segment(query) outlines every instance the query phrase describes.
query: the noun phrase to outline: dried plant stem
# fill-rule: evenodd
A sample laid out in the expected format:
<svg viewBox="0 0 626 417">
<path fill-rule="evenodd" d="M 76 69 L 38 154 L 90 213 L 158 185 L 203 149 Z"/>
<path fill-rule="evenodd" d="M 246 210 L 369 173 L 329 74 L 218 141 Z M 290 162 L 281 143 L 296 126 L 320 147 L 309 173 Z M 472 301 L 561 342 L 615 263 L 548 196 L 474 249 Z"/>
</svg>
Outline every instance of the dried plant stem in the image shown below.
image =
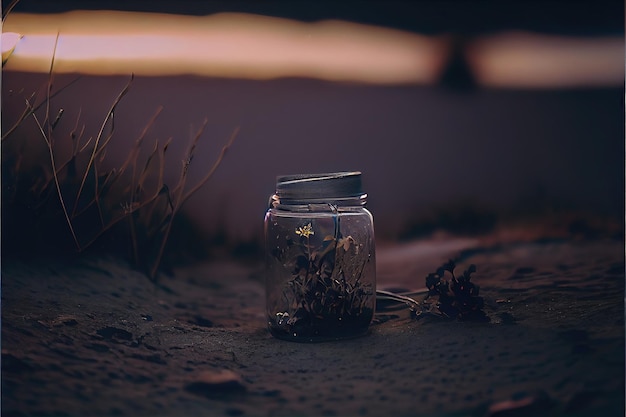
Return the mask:
<svg viewBox="0 0 626 417">
<path fill-rule="evenodd" d="M 0 138 L 3 142 L 28 118 L 32 116 L 47 148 L 50 166 L 45 165 L 45 176 L 38 178 L 29 191 L 40 199 L 37 209 L 43 207 L 50 197 L 56 195 L 77 251 L 83 251 L 120 222 L 128 217 L 133 259 L 141 262 L 152 279 L 157 274 L 172 227 L 174 217 L 180 210 L 182 205 L 211 178 L 237 135 L 239 128 L 235 130 L 211 167 L 198 183 L 187 189 L 188 170 L 200 139 L 208 123 L 206 118 L 193 138 L 183 161 L 178 182 L 172 190 L 165 184 L 165 153 L 172 140 L 171 136 L 164 142 L 156 141 L 154 147 L 144 161 L 142 148 L 149 129 L 163 109 L 159 107 L 137 138 L 119 168 L 105 169 L 103 164 L 115 132 L 115 114 L 119 104 L 128 92 L 134 79 L 134 74 L 113 100 L 95 136 L 85 138 L 85 125 L 80 123 L 81 110 L 69 135 L 71 140 L 69 158 L 60 161 L 53 134 L 58 134 L 55 129 L 65 110 L 60 109 L 55 117 L 51 103 L 52 98 L 79 79 L 75 79 L 57 91 L 53 91 L 55 59 L 59 37 L 57 33 L 45 91 L 47 96 L 38 104 L 38 95 L 43 89 L 36 90 L 25 100 L 26 106 L 18 121 Z M 85 232 L 79 231 L 76 225 L 85 223 L 96 227 Z M 13 163 L 14 172 L 23 163 L 19 152 Z M 147 250 L 141 246 L 144 242 L 148 243 Z M 39 109 L 44 106 L 45 116 Z"/>
<path fill-rule="evenodd" d="M 178 212 L 183 203 L 186 201 L 206 183 L 212 176 L 223 159 L 227 151 L 234 141 L 239 131 L 239 127 L 235 128 L 228 141 L 223 147 L 218 157 L 211 168 L 203 178 L 193 187 L 187 192 L 184 191 L 189 163 L 191 162 L 196 145 L 208 122 L 206 118 L 201 127 L 193 139 L 187 159 L 183 163 L 181 178 L 176 190 L 178 195 L 174 200 L 170 220 L 167 224 L 156 256 L 150 271 L 150 276 L 154 278 L 163 255 L 173 222 L 173 218 Z"/>
<path fill-rule="evenodd" d="M 127 217 L 147 206 L 154 202 L 154 197 L 148 199 L 144 202 L 138 204 L 121 215 L 112 219 L 103 227 L 96 233 L 85 243 L 81 246 L 79 250 L 81 251 L 90 246 L 100 238 L 100 237 L 114 226 Z"/>
<path fill-rule="evenodd" d="M 79 110 L 79 114 L 77 118 L 76 125 L 72 132 L 69 134 L 72 138 L 76 137 L 72 150 L 72 156 L 57 168 L 57 176 L 72 163 L 74 162 L 77 156 L 84 148 L 79 151 L 79 142 L 82 137 L 84 133 L 85 126 L 83 126 L 80 132 L 77 137 L 75 132 L 77 131 L 81 113 L 81 110 Z M 46 189 L 49 185 L 52 180 L 53 182 L 53 176 L 44 183 L 43 189 Z M 89 143 L 91 139 L 86 142 Z"/>
<path fill-rule="evenodd" d="M 26 119 L 33 113 L 43 106 L 47 102 L 46 100 L 35 106 L 33 105 L 26 107 L 24 111 L 20 116 L 16 122 L 4 133 L 0 139 L 0 141 L 3 141 L 9 137 L 23 122 Z M 82 78 L 79 76 L 68 83 L 55 92 L 50 95 L 50 100 L 56 96 L 76 82 Z M 29 102 L 34 102 L 34 97 L 35 99 L 38 93 L 36 90 L 29 98 Z"/>
<path fill-rule="evenodd" d="M 130 201 L 126 202 L 132 208 L 135 204 L 135 176 L 136 166 L 141 146 L 146 135 L 149 129 L 154 123 L 159 114 L 164 109 L 161 105 L 146 125 L 141 133 L 136 140 L 134 145 L 121 167 L 113 172 L 111 174 L 105 181 L 105 185 L 110 188 L 119 180 L 121 179 L 124 173 L 129 166 L 132 165 L 130 197 Z M 73 217 L 79 216 L 91 207 L 92 204 L 96 203 L 96 197 L 101 198 L 103 187 L 100 187 L 99 195 L 91 199 L 81 210 L 77 210 L 73 213 Z M 84 150 L 91 140 L 91 138 L 80 151 L 81 152 Z M 155 193 L 154 198 L 159 194 Z M 112 178 L 109 183 L 108 178 Z"/>
<path fill-rule="evenodd" d="M 160 106 L 146 125 L 137 139 L 133 148 L 120 169 L 109 172 L 101 185 L 98 179 L 95 185 L 94 196 L 81 210 L 76 210 L 77 202 L 74 213 L 69 213 L 58 184 L 58 174 L 63 170 L 57 167 L 53 160 L 54 179 L 63 208 L 64 214 L 72 232 L 76 246 L 79 252 L 90 246 L 107 231 L 128 216 L 132 222 L 133 214 L 154 202 L 159 195 L 163 182 L 164 163 L 163 159 L 164 149 L 159 155 L 160 159 L 159 163 L 160 169 L 158 181 L 160 185 L 153 194 L 140 203 L 134 202 L 137 182 L 135 172 L 140 149 L 144 139 L 149 130 L 164 107 Z M 109 221 L 105 221 L 100 203 L 104 190 L 111 187 L 121 178 L 123 173 L 131 164 L 133 168 L 132 180 L 130 185 L 131 199 L 127 211 Z M 97 204 L 101 227 L 87 242 L 81 243 L 74 231 L 71 220 L 81 215 L 93 205 Z M 98 176 L 97 156 L 103 152 L 103 148 L 109 143 L 108 135 L 95 152 L 96 143 L 90 155 L 91 168 L 87 167 L 83 176 L 81 185 L 83 188 L 90 168 L 94 170 L 94 175 Z M 84 130 L 84 126 L 77 138 L 72 157 L 62 165 L 65 167 L 75 159 L 79 153 L 85 150 L 91 141 L 91 137 L 81 148 L 80 141 Z M 100 129 L 99 137 L 101 138 L 106 122 L 111 115 L 112 111 L 128 89 L 128 83 L 117 97 Z M 48 149 L 53 146 L 44 135 Z M 31 110 L 33 106 L 28 103 L 29 114 L 34 114 Z M 40 130 L 44 134 L 43 127 L 37 119 Z M 166 149 L 170 142 L 171 137 L 163 148 Z M 131 230 L 134 235 L 135 229 L 134 224 Z M 133 244 L 136 249 L 136 235 Z M 74 130 L 78 130 L 78 120 Z M 143 182 L 146 178 L 142 178 L 139 182 Z"/>
<path fill-rule="evenodd" d="M 80 248 L 80 245 L 72 224 L 60 187 L 59 179 L 58 178 L 52 144 L 51 143 L 44 130 L 35 113 L 33 111 L 32 115 L 39 129 L 48 148 L 52 171 L 55 185 L 56 189 L 62 209 L 65 218 L 77 248 Z M 27 100 L 27 105 L 31 106 L 30 104 Z"/>
<path fill-rule="evenodd" d="M 76 198 L 76 202 L 72 211 L 73 216 L 76 212 L 78 207 L 78 203 L 90 170 L 94 163 L 95 159 L 105 127 L 109 120 L 113 119 L 114 112 L 121 99 L 126 95 L 134 78 L 134 73 L 129 81 L 114 101 L 106 115 L 94 142 L 94 146 L 82 179 Z"/>
<path fill-rule="evenodd" d="M 161 194 L 161 190 L 157 190 L 156 192 L 145 200 L 129 206 L 127 210 L 121 215 L 112 219 L 87 242 L 83 246 L 83 248 L 89 247 L 91 245 L 106 232 L 121 221 L 125 219 L 128 216 L 131 220 L 133 214 L 153 203 L 157 197 Z M 134 231 L 134 226 L 130 229 Z"/>
<path fill-rule="evenodd" d="M 49 153 L 53 178 L 58 196 L 64 215 L 72 236 L 77 247 L 80 247 L 79 242 L 77 237 L 62 194 L 53 151 L 52 130 L 48 122 L 48 136 L 44 131 L 42 124 L 39 121 L 30 102 L 26 101 L 27 107 L 31 107 L 31 113 L 46 143 Z M 50 65 L 46 101 L 46 118 L 45 120 L 49 122 L 49 113 L 51 89 L 52 89 L 53 70 L 59 35 L 57 31 L 53 53 Z"/>
<path fill-rule="evenodd" d="M 122 174 L 128 167 L 132 163 L 136 163 L 141 146 L 149 130 L 156 120 L 159 115 L 163 109 L 163 106 L 159 106 L 152 117 L 146 125 L 140 134 L 135 141 L 133 148 L 129 154 L 129 155 L 122 165 L 119 170 L 119 174 Z"/>
<path fill-rule="evenodd" d="M 220 164 L 229 148 L 231 147 L 235 139 L 239 132 L 240 128 L 236 127 L 232 133 L 227 143 L 223 147 L 218 157 L 211 168 L 200 182 L 185 194 L 180 203 L 181 205 L 187 200 L 205 184 L 212 176 Z"/>
<path fill-rule="evenodd" d="M 192 140 L 190 148 L 185 158 L 182 162 L 181 171 L 179 182 L 173 192 L 175 197 L 171 200 L 172 207 L 171 208 L 170 220 L 166 224 L 163 236 L 161 240 L 157 254 L 153 263 L 149 271 L 150 277 L 155 278 L 157 270 L 165 248 L 173 222 L 173 218 L 180 208 L 184 195 L 184 191 L 187 178 L 188 168 L 193 158 L 196 146 L 208 123 L 208 119 L 205 118 L 202 125 L 198 130 Z"/>
<path fill-rule="evenodd" d="M 417 312 L 420 305 L 418 301 L 411 297 L 406 294 L 400 294 L 388 291 L 382 290 L 376 290 L 376 295 L 377 299 L 382 300 L 386 300 L 397 301 L 406 304 L 411 309 Z M 410 295 L 424 294 L 428 294 L 428 289 L 424 289 L 410 293 Z"/>
<path fill-rule="evenodd" d="M 2 18 L 2 22 L 3 24 L 5 20 L 8 15 L 19 2 L 21 0 L 13 0 L 7 7 L 3 14 Z"/>
<path fill-rule="evenodd" d="M 49 115 L 50 111 L 50 98 L 52 89 L 53 81 L 53 70 L 56 54 L 56 50 L 58 46 L 59 32 L 57 32 L 53 49 L 50 65 L 48 77 L 47 89 L 46 100 L 46 111 L 44 120 L 44 124 L 47 124 L 48 130 L 48 137 L 51 146 L 53 144 L 51 134 L 52 128 L 50 123 L 50 119 Z"/>
<path fill-rule="evenodd" d="M 137 187 L 131 185 L 131 192 L 130 205 L 134 204 L 137 188 L 143 188 L 143 184 L 146 179 L 148 172 L 148 168 L 152 159 L 159 149 L 158 139 L 155 143 L 155 146 L 144 166 L 144 168 L 137 183 Z M 135 224 L 134 213 L 130 213 L 129 220 L 131 237 L 132 257 L 136 264 L 139 260 L 138 241 Z M 136 160 L 133 164 L 132 180 L 132 184 L 135 184 L 136 166 Z M 154 201 L 158 195 L 157 193 L 150 201 Z M 159 188 L 157 188 L 158 193 Z M 154 207 L 153 203 L 152 207 Z"/>
<path fill-rule="evenodd" d="M 131 188 L 130 193 L 130 199 L 129 203 L 130 207 L 130 212 L 128 216 L 131 236 L 132 258 L 137 264 L 139 260 L 138 241 L 134 216 L 134 212 L 133 208 L 135 204 L 136 192 L 138 187 L 143 186 L 143 180 L 139 180 L 137 188 L 134 184 L 135 180 L 137 167 L 137 160 L 141 146 L 150 126 L 152 125 L 164 107 L 160 106 L 135 142 L 134 147 L 129 157 L 122 166 L 120 170 L 120 175 L 125 170 L 128 165 L 132 163 Z M 159 187 L 153 197 L 148 201 L 153 202 L 158 196 L 161 188 Z M 146 172 L 151 159 L 149 158 L 144 167 L 144 172 Z M 159 171 L 160 183 L 162 180 L 163 174 L 163 170 Z M 158 140 L 156 143 L 155 149 L 158 149 Z M 162 155 L 162 159 L 164 159 L 164 152 Z M 161 165 L 162 167 L 163 160 L 161 160 Z M 170 145 L 168 141 L 166 146 Z"/>
</svg>

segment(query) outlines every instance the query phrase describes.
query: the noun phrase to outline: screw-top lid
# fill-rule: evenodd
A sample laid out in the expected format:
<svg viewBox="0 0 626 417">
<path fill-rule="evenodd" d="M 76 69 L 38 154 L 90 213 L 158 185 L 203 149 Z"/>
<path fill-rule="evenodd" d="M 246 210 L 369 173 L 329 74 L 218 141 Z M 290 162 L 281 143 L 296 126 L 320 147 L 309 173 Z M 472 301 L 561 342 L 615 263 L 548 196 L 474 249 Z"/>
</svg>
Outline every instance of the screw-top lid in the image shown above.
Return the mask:
<svg viewBox="0 0 626 417">
<path fill-rule="evenodd" d="M 361 176 L 361 172 L 355 171 L 353 172 L 346 172 L 315 174 L 286 175 L 277 177 L 276 186 L 276 193 L 282 204 L 293 204 L 299 202 L 338 202 L 355 199 L 362 200 L 361 204 L 363 204 L 366 197 L 362 189 Z"/>
</svg>

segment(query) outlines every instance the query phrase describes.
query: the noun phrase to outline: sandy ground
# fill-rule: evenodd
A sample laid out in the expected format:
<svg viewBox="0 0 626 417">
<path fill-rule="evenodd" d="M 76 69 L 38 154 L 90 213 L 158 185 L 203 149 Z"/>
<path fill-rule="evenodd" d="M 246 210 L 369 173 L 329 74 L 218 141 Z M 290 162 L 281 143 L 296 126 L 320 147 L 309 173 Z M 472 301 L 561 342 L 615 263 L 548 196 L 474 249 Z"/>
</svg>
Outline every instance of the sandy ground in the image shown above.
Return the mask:
<svg viewBox="0 0 626 417">
<path fill-rule="evenodd" d="M 473 262 L 479 268 L 473 280 L 480 285 L 490 323 L 470 323 L 426 317 L 412 318 L 407 310 L 377 315 L 368 335 L 354 340 L 303 345 L 272 338 L 265 329 L 263 276 L 260 264 L 228 260 L 176 269 L 171 276 L 161 276 L 158 287 L 117 259 L 97 257 L 66 263 L 55 261 L 22 262 L 2 259 L 2 416 L 11 416 L 423 416 L 624 416 L 624 242 L 607 240 L 492 243 L 466 239 L 441 239 L 378 246 L 378 288 L 423 288 L 425 275 L 450 257 L 459 258 L 459 270 Z"/>
</svg>

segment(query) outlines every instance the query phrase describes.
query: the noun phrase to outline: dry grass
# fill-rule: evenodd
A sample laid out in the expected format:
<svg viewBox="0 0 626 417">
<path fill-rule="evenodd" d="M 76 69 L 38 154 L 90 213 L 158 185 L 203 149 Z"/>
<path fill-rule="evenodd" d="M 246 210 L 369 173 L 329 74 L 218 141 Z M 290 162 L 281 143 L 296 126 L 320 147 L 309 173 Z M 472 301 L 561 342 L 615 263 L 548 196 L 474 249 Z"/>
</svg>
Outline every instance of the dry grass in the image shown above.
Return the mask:
<svg viewBox="0 0 626 417">
<path fill-rule="evenodd" d="M 2 133 L 3 249 L 50 250 L 61 247 L 60 243 L 69 232 L 74 252 L 80 253 L 117 233 L 117 240 L 124 224 L 131 258 L 154 279 L 156 277 L 175 218 L 186 201 L 206 184 L 219 166 L 237 134 L 238 128 L 234 130 L 210 168 L 196 184 L 188 184 L 188 170 L 207 124 L 206 119 L 192 137 L 182 160 L 178 178 L 172 187 L 165 180 L 166 156 L 172 137 L 161 143 L 157 140 L 149 153 L 145 157 L 146 137 L 163 108 L 158 108 L 141 133 L 135 140 L 125 160 L 115 168 L 105 167 L 105 157 L 115 136 L 115 116 L 117 107 L 132 87 L 133 77 L 125 84 L 111 104 L 95 136 L 85 137 L 85 125 L 81 123 L 80 114 L 69 137 L 59 137 L 55 129 L 64 112 L 62 108 L 55 116 L 50 113 L 51 102 L 58 94 L 79 79 L 54 90 L 53 58 L 43 99 L 38 102 L 38 90 L 25 98 L 25 108 L 14 124 Z M 38 139 L 20 137 L 18 128 L 26 123 L 34 123 L 39 135 Z M 69 155 L 62 156 L 61 147 L 67 148 L 71 143 Z"/>
</svg>

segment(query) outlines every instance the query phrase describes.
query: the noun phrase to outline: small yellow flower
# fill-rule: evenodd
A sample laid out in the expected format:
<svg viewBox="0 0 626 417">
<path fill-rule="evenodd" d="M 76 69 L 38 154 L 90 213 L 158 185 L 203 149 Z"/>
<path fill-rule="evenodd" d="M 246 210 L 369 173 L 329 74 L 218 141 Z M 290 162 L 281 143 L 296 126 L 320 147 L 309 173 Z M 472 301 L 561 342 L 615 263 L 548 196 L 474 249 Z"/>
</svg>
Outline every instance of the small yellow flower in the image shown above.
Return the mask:
<svg viewBox="0 0 626 417">
<path fill-rule="evenodd" d="M 295 232 L 297 235 L 309 238 L 309 236 L 314 235 L 314 232 L 313 232 L 311 223 L 308 224 L 302 227 L 298 227 Z"/>
</svg>

